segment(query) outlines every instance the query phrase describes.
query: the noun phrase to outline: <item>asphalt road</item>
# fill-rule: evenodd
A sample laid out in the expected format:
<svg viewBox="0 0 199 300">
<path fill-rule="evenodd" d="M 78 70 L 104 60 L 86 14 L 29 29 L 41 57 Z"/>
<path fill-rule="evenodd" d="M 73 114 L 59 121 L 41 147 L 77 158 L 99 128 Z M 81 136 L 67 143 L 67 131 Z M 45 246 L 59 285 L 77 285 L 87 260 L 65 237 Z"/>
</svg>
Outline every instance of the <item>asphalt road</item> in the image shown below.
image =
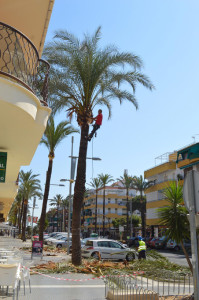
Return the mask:
<svg viewBox="0 0 199 300">
<path fill-rule="evenodd" d="M 188 268 L 188 264 L 184 254 L 181 252 L 176 252 L 169 250 L 158 250 L 159 253 L 168 258 L 170 262 L 180 264 L 178 265 L 187 266 Z M 191 256 L 189 254 L 189 256 L 191 260 Z"/>
</svg>

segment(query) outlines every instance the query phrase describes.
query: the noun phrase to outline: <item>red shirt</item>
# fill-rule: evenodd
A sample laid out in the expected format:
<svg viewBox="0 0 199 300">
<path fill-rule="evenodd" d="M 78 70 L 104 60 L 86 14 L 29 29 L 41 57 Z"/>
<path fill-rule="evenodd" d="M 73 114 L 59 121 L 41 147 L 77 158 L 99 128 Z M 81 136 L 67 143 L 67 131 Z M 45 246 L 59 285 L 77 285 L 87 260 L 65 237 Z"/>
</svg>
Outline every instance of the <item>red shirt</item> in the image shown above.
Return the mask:
<svg viewBox="0 0 199 300">
<path fill-rule="evenodd" d="M 96 118 L 96 122 L 94 122 L 98 125 L 101 125 L 102 123 L 102 119 L 103 117 L 101 113 L 99 114 L 98 114 Z"/>
</svg>

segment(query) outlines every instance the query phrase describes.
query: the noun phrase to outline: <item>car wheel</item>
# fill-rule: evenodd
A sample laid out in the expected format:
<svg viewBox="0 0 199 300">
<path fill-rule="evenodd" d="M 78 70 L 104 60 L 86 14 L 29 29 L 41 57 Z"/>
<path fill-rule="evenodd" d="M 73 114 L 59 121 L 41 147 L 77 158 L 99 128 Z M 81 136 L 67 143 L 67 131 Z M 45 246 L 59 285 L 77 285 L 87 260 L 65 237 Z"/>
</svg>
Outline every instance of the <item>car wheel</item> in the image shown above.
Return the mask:
<svg viewBox="0 0 199 300">
<path fill-rule="evenodd" d="M 128 261 L 131 261 L 135 259 L 135 254 L 133 253 L 128 253 L 126 257 L 127 262 Z"/>
<path fill-rule="evenodd" d="M 93 258 L 97 260 L 101 259 L 100 258 L 100 253 L 98 252 L 94 252 L 93 254 L 92 252 L 92 256 L 91 254 L 92 258 Z"/>
<path fill-rule="evenodd" d="M 60 245 L 59 243 L 57 246 L 58 249 L 61 249 L 62 247 L 61 243 Z"/>
<path fill-rule="evenodd" d="M 175 250 L 176 252 L 180 250 L 180 247 L 179 246 L 175 246 L 174 248 L 174 252 Z"/>
</svg>

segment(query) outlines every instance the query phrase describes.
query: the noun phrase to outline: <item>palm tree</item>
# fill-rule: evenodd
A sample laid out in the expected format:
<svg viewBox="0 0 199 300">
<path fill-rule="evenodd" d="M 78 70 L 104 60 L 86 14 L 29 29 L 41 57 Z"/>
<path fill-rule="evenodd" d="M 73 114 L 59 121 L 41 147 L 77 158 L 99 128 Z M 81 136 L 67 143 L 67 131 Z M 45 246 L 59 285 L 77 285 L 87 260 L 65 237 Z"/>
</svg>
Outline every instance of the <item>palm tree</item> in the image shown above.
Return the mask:
<svg viewBox="0 0 199 300">
<path fill-rule="evenodd" d="M 145 190 L 152 185 L 152 182 L 150 181 L 148 182 L 144 180 L 143 179 L 142 175 L 139 176 L 141 177 L 137 177 L 135 176 L 133 177 L 132 188 L 133 188 L 138 191 L 139 191 L 140 195 L 141 210 L 142 228 L 142 236 L 145 237 L 146 235 L 146 201 L 144 197 L 143 196 Z"/>
<path fill-rule="evenodd" d="M 103 236 L 105 236 L 105 188 L 107 184 L 113 181 L 113 179 L 111 175 L 107 174 L 99 174 L 98 177 L 101 183 L 101 185 L 103 188 Z"/>
<path fill-rule="evenodd" d="M 86 35 L 82 42 L 66 31 L 58 31 L 55 35 L 55 41 L 47 45 L 44 55 L 51 65 L 50 81 L 51 83 L 50 92 L 54 101 L 53 110 L 58 111 L 68 108 L 68 113 L 71 118 L 74 112 L 78 123 L 81 128 L 81 136 L 77 169 L 77 173 L 74 191 L 73 214 L 72 239 L 73 246 L 72 255 L 72 263 L 75 265 L 81 265 L 80 222 L 81 209 L 84 196 L 86 177 L 86 160 L 88 143 L 87 138 L 89 130 L 89 126 L 92 122 L 93 110 L 98 105 L 105 105 L 108 109 L 110 118 L 111 114 L 111 103 L 110 101 L 117 98 L 121 103 L 126 100 L 130 102 L 138 109 L 138 105 L 135 97 L 136 85 L 140 84 L 151 90 L 155 88 L 150 81 L 140 70 L 143 65 L 141 59 L 137 56 L 130 53 L 120 52 L 114 47 L 110 46 L 103 49 L 99 48 L 100 33 L 100 26 L 96 31 L 92 37 Z M 128 83 L 133 92 L 120 88 L 123 83 Z M 128 69 L 123 68 L 128 65 Z"/>
<path fill-rule="evenodd" d="M 70 207 L 69 206 L 69 200 L 67 196 L 64 200 L 63 198 L 61 205 L 63 213 L 63 222 L 62 231 L 65 232 L 66 230 L 66 218 L 65 220 L 66 212 L 66 208 Z"/>
<path fill-rule="evenodd" d="M 61 194 L 57 194 L 54 198 L 50 200 L 50 206 L 56 206 L 57 208 L 57 229 L 58 231 L 58 227 L 61 229 L 61 222 L 60 220 L 60 225 L 59 227 L 58 225 L 59 215 L 59 208 L 61 207 L 64 200 L 63 196 Z"/>
<path fill-rule="evenodd" d="M 98 190 L 101 186 L 101 182 L 99 178 L 92 178 L 92 180 L 89 185 L 95 189 L 96 196 L 95 211 L 95 233 L 97 233 L 97 206 L 98 194 Z"/>
<path fill-rule="evenodd" d="M 39 236 L 39 240 L 43 242 L 43 237 L 44 227 L 46 216 L 46 211 L 48 198 L 50 187 L 51 173 L 52 175 L 53 160 L 55 156 L 55 150 L 58 145 L 62 142 L 64 138 L 73 133 L 78 132 L 78 130 L 75 130 L 67 121 L 61 122 L 56 126 L 55 125 L 53 117 L 51 116 L 48 121 L 48 122 L 43 138 L 42 138 L 40 143 L 45 145 L 48 148 L 49 152 L 49 161 L 48 168 L 46 176 L 45 190 L 43 199 L 42 210 L 40 219 Z"/>
<path fill-rule="evenodd" d="M 32 170 L 25 172 L 22 169 L 19 174 L 20 192 L 22 194 L 23 200 L 23 207 L 22 226 L 22 240 L 25 241 L 26 239 L 25 233 L 26 227 L 27 211 L 28 205 L 28 201 L 31 197 L 36 196 L 40 198 L 42 197 L 41 191 L 40 180 L 36 178 L 40 175 L 36 174 L 32 174 Z"/>
<path fill-rule="evenodd" d="M 167 228 L 166 234 L 170 239 L 174 240 L 178 243 L 180 243 L 186 258 L 191 271 L 193 274 L 193 268 L 187 252 L 184 246 L 183 241 L 184 238 L 190 238 L 189 227 L 189 222 L 187 216 L 188 210 L 182 205 L 183 201 L 183 187 L 175 183 L 177 182 L 171 182 L 170 184 L 163 192 L 170 205 L 162 207 L 157 210 L 161 221 L 159 222 Z"/>
<path fill-rule="evenodd" d="M 124 175 L 117 179 L 122 185 L 126 190 L 126 205 L 127 211 L 126 215 L 127 221 L 127 236 L 129 236 L 129 200 L 128 202 L 129 198 L 129 189 L 132 188 L 133 179 L 132 176 L 128 176 L 127 173 L 124 172 Z M 132 219 L 132 216 L 131 217 Z"/>
</svg>

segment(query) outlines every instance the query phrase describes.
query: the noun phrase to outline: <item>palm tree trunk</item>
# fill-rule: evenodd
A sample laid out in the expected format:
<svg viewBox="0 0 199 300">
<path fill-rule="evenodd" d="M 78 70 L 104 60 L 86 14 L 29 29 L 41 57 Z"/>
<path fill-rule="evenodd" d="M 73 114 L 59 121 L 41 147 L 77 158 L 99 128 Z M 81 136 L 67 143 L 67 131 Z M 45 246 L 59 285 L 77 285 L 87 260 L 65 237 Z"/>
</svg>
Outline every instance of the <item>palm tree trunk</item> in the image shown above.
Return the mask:
<svg viewBox="0 0 199 300">
<path fill-rule="evenodd" d="M 66 222 L 65 217 L 66 213 L 65 206 L 63 208 L 63 232 L 67 231 L 66 230 L 66 225 L 65 227 Z"/>
<path fill-rule="evenodd" d="M 22 217 L 24 208 L 24 198 L 22 201 L 22 206 L 20 211 L 19 222 L 18 226 L 19 224 L 19 234 L 21 234 L 22 221 Z"/>
<path fill-rule="evenodd" d="M 75 265 L 81 265 L 81 245 L 80 241 L 81 223 L 81 210 L 85 191 L 86 173 L 86 167 L 87 145 L 88 143 L 84 136 L 88 136 L 89 126 L 87 125 L 82 125 L 81 130 L 81 138 L 80 142 L 79 155 L 77 168 L 77 172 L 74 191 L 73 206 L 72 230 L 72 263 Z"/>
<path fill-rule="evenodd" d="M 145 221 L 146 207 L 146 203 L 144 203 L 142 193 L 141 191 L 140 198 L 141 208 L 141 212 L 142 228 L 142 237 L 145 237 L 146 235 L 146 230 L 145 226 L 146 228 L 145 223 L 146 223 Z"/>
<path fill-rule="evenodd" d="M 96 192 L 96 199 L 95 212 L 95 233 L 97 233 L 97 190 Z"/>
<path fill-rule="evenodd" d="M 27 210 L 28 200 L 26 199 L 24 199 L 23 213 L 22 226 L 22 238 L 21 236 L 22 241 L 26 241 L 26 236 L 25 232 L 26 230 L 26 226 Z"/>
<path fill-rule="evenodd" d="M 45 226 L 46 213 L 48 197 L 49 193 L 50 185 L 51 176 L 52 172 L 53 160 L 50 158 L 49 157 L 49 161 L 48 170 L 46 175 L 46 179 L 45 190 L 43 199 L 42 210 L 40 219 L 39 236 L 39 240 L 42 241 L 43 241 L 43 234 Z"/>
<path fill-rule="evenodd" d="M 187 260 L 187 262 L 190 268 L 192 274 L 193 276 L 193 267 L 191 262 L 189 258 L 189 256 L 186 250 L 182 241 L 180 241 L 181 246 L 185 256 Z"/>
<path fill-rule="evenodd" d="M 127 221 L 127 238 L 129 235 L 129 209 L 128 194 L 128 188 L 127 190 L 126 197 L 127 195 L 126 201 L 127 199 L 126 205 L 127 211 L 126 215 Z"/>
<path fill-rule="evenodd" d="M 103 196 L 103 238 L 105 235 L 105 187 L 104 185 Z"/>
</svg>

